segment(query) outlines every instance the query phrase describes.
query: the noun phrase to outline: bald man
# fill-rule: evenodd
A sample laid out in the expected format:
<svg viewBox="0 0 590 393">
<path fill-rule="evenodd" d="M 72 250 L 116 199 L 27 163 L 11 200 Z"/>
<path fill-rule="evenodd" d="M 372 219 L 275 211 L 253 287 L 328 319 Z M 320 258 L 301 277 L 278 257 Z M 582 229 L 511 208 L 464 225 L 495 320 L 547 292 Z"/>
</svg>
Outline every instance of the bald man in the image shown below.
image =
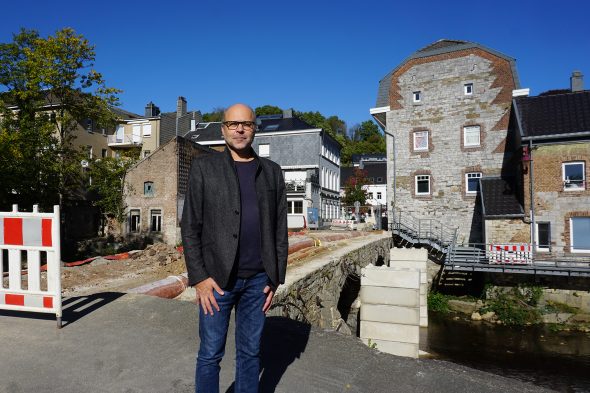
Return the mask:
<svg viewBox="0 0 590 393">
<path fill-rule="evenodd" d="M 199 307 L 199 328 L 200 346 L 197 358 L 196 375 L 196 392 L 219 392 L 220 363 L 225 351 L 225 344 L 231 311 L 235 307 L 235 322 L 236 359 L 235 392 L 258 392 L 260 365 L 260 343 L 266 314 L 278 285 L 284 283 L 288 253 L 286 188 L 280 166 L 266 158 L 258 157 L 251 146 L 256 132 L 256 119 L 252 108 L 242 104 L 235 104 L 223 112 L 222 133 L 227 147 L 223 153 L 206 155 L 195 159 L 192 165 L 182 218 L 182 235 L 185 257 L 190 285 L 196 287 L 196 300 Z"/>
</svg>

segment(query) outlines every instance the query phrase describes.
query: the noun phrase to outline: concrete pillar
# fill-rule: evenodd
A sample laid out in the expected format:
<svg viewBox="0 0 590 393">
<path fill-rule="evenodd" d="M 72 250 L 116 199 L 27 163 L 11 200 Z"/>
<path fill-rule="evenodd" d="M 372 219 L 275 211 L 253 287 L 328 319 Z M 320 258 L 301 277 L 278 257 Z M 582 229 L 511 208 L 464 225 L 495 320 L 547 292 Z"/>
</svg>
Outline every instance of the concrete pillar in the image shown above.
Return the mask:
<svg viewBox="0 0 590 393">
<path fill-rule="evenodd" d="M 383 266 L 378 267 L 370 265 L 361 270 L 361 287 L 360 296 L 361 300 L 360 331 L 360 337 L 364 343 L 379 350 L 396 355 L 417 358 L 419 353 L 420 294 L 420 270 L 399 268 Z"/>
<path fill-rule="evenodd" d="M 427 276 L 427 266 L 428 254 L 426 249 L 406 248 L 392 248 L 390 251 L 390 259 L 389 266 L 391 267 L 407 269 L 418 269 L 420 272 L 420 327 L 428 327 L 427 298 L 428 285 Z"/>
</svg>

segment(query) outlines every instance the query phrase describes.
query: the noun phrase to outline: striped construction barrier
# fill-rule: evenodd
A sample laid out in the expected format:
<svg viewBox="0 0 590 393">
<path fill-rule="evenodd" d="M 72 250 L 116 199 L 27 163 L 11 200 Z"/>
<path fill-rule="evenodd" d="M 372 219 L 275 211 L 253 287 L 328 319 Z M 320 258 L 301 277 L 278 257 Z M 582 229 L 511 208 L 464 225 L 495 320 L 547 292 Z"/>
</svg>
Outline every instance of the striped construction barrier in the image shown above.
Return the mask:
<svg viewBox="0 0 590 393">
<path fill-rule="evenodd" d="M 58 328 L 61 328 L 62 307 L 61 288 L 60 217 L 59 206 L 54 206 L 54 213 L 39 213 L 37 204 L 33 206 L 33 212 L 18 212 L 18 205 L 13 205 L 13 210 L 9 212 L 0 212 L 0 277 L 2 281 L 0 287 L 0 309 L 9 310 L 48 313 L 56 315 Z M 7 266 L 8 277 L 7 282 L 4 278 L 4 271 Z M 26 265 L 26 281 L 23 275 Z M 46 271 L 45 277 L 40 273 Z"/>
<path fill-rule="evenodd" d="M 490 264 L 532 264 L 532 248 L 530 243 L 521 243 L 519 244 L 490 244 L 488 251 L 488 259 Z"/>
</svg>

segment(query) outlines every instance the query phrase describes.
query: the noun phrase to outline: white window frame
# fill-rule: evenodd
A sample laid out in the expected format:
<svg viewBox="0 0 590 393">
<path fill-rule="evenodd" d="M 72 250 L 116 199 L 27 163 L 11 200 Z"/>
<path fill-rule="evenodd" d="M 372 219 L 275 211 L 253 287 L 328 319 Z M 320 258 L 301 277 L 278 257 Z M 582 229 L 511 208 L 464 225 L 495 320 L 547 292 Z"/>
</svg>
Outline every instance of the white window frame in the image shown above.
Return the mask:
<svg viewBox="0 0 590 393">
<path fill-rule="evenodd" d="M 416 175 L 415 178 L 415 195 L 420 196 L 431 195 L 431 176 L 426 174 L 427 175 Z M 420 181 L 427 180 L 428 184 L 428 192 L 419 192 L 418 189 L 418 183 L 419 179 Z"/>
<path fill-rule="evenodd" d="M 303 213 L 304 208 L 303 204 L 303 200 L 299 199 L 295 199 L 293 200 L 288 200 L 287 205 L 287 213 L 290 215 L 302 215 Z M 295 202 L 297 202 L 301 204 L 301 211 L 300 213 L 296 213 L 295 210 Z"/>
<path fill-rule="evenodd" d="M 477 147 L 481 146 L 481 127 L 478 125 L 473 125 L 471 126 L 464 126 L 463 129 L 463 146 L 466 147 Z M 477 143 L 469 143 L 468 145 L 467 141 L 468 131 L 472 131 L 472 132 L 476 129 L 477 129 L 477 133 L 478 139 Z"/>
<path fill-rule="evenodd" d="M 551 223 L 549 222 L 536 222 L 535 240 L 536 244 L 536 251 L 543 252 L 548 252 L 550 251 L 551 243 Z M 540 246 L 539 241 L 539 225 L 542 224 L 547 224 L 549 227 L 549 243 L 548 247 L 544 247 Z"/>
<path fill-rule="evenodd" d="M 258 155 L 262 157 L 269 157 L 270 155 L 270 145 L 269 143 L 265 143 L 263 144 L 259 144 L 258 149 Z"/>
<path fill-rule="evenodd" d="M 576 218 L 581 218 L 590 219 L 590 217 L 570 217 L 570 249 L 572 253 L 590 253 L 590 249 L 575 249 L 574 246 L 574 237 L 573 224 L 573 220 Z"/>
<path fill-rule="evenodd" d="M 373 192 L 368 192 L 367 195 L 367 199 L 373 200 Z"/>
<path fill-rule="evenodd" d="M 412 92 L 412 99 L 414 103 L 420 103 L 422 100 L 422 92 L 419 90 Z"/>
<path fill-rule="evenodd" d="M 152 133 L 152 125 L 150 124 L 144 124 L 142 127 L 142 136 L 147 138 L 151 137 Z"/>
<path fill-rule="evenodd" d="M 150 232 L 162 232 L 162 220 L 163 216 L 162 209 L 150 209 L 150 224 L 149 222 L 150 228 Z M 153 227 L 153 218 L 155 217 L 159 217 L 159 230 L 154 230 Z M 159 212 L 159 215 L 158 213 L 154 212 Z"/>
<path fill-rule="evenodd" d="M 413 145 L 414 151 L 428 151 L 429 149 L 429 131 L 425 130 L 423 131 L 417 131 L 413 132 Z M 418 134 L 425 135 L 426 146 L 424 147 L 418 147 L 416 142 L 416 138 Z"/>
<path fill-rule="evenodd" d="M 562 173 L 563 189 L 568 192 L 573 191 L 581 191 L 586 189 L 586 170 L 584 161 L 573 161 L 571 162 L 566 162 L 562 163 Z M 580 186 L 574 187 L 566 187 L 566 184 L 571 184 L 569 179 L 566 179 L 566 166 L 573 165 L 579 165 L 582 164 L 582 182 Z"/>
<path fill-rule="evenodd" d="M 129 232 L 136 233 L 142 232 L 141 231 L 141 209 L 133 208 L 129 210 Z M 136 230 L 133 230 L 133 224 L 132 226 L 134 216 L 138 217 Z M 137 212 L 137 214 L 133 214 L 133 213 Z"/>
<path fill-rule="evenodd" d="M 381 200 L 382 198 L 382 192 L 377 192 L 376 194 L 376 198 L 377 200 Z"/>
<path fill-rule="evenodd" d="M 473 83 L 466 83 L 465 82 L 463 92 L 464 90 L 464 95 L 469 96 L 473 95 Z"/>
<path fill-rule="evenodd" d="M 469 180 L 470 178 L 474 178 L 481 179 L 482 177 L 482 173 L 480 172 L 467 172 L 469 173 L 465 173 L 465 193 L 468 195 L 476 195 L 478 191 L 479 190 L 471 191 L 469 189 Z"/>
</svg>

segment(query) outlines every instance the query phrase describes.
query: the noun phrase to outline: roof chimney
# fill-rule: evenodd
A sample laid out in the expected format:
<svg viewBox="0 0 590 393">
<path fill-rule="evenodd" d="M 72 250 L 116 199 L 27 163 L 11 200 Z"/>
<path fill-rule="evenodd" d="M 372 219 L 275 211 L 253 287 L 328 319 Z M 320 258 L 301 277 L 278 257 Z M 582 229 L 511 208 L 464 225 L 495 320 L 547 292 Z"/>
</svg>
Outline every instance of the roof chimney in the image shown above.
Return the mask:
<svg viewBox="0 0 590 393">
<path fill-rule="evenodd" d="M 145 117 L 154 117 L 159 115 L 160 111 L 158 107 L 152 102 L 151 101 L 146 105 L 145 110 Z"/>
<path fill-rule="evenodd" d="M 288 118 L 292 118 L 293 116 L 293 110 L 294 109 L 291 108 L 283 110 L 283 117 L 284 119 Z"/>
<path fill-rule="evenodd" d="M 176 116 L 179 117 L 180 117 L 186 114 L 187 112 L 187 102 L 185 98 L 181 96 L 179 96 L 177 100 L 177 105 Z"/>
<path fill-rule="evenodd" d="M 584 90 L 583 81 L 583 76 L 581 72 L 579 71 L 573 71 L 571 76 L 570 79 L 570 83 L 571 91 L 574 92 L 582 91 Z"/>
</svg>

